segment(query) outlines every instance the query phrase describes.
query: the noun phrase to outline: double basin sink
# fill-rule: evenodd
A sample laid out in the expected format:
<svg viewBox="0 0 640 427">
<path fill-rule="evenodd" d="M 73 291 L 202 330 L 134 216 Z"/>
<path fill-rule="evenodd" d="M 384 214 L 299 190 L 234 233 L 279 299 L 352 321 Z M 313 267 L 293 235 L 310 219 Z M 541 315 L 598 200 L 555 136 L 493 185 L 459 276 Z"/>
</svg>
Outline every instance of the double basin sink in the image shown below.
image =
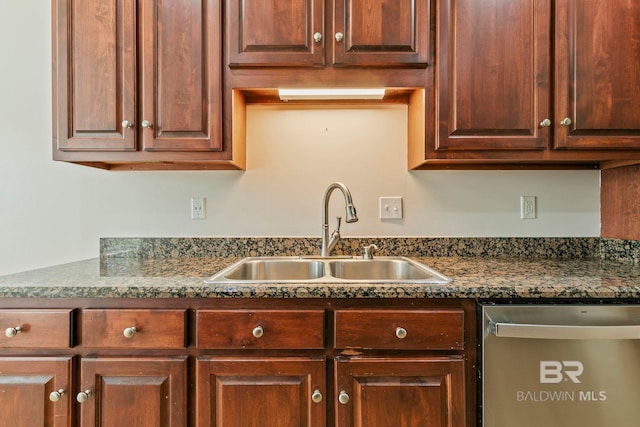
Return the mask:
<svg viewBox="0 0 640 427">
<path fill-rule="evenodd" d="M 408 283 L 445 284 L 451 282 L 451 279 L 425 265 L 405 257 L 378 257 L 371 259 L 351 257 L 247 257 L 209 278 L 205 279 L 205 283 L 215 284 L 226 283 L 314 283 Z"/>
</svg>

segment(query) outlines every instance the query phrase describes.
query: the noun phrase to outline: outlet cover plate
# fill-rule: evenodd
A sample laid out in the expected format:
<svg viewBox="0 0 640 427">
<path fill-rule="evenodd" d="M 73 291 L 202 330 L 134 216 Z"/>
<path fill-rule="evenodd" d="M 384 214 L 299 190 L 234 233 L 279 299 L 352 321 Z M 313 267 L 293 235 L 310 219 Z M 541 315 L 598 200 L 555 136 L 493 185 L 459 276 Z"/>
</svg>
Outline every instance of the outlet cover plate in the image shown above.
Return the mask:
<svg viewBox="0 0 640 427">
<path fill-rule="evenodd" d="M 205 197 L 191 197 L 191 219 L 206 219 L 206 212 Z"/>
<path fill-rule="evenodd" d="M 536 196 L 521 196 L 520 199 L 521 215 L 521 219 L 536 219 Z"/>
</svg>

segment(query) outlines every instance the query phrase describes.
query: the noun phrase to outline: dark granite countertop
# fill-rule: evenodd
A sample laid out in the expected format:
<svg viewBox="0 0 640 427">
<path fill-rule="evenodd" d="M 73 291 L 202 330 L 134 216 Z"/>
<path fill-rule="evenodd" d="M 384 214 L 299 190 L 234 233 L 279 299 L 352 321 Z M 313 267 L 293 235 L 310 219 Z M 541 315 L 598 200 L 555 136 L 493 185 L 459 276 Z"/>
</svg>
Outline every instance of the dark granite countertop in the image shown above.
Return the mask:
<svg viewBox="0 0 640 427">
<path fill-rule="evenodd" d="M 218 298 L 234 297 L 261 298 L 454 298 L 588 298 L 604 299 L 615 298 L 627 299 L 640 298 L 640 265 L 594 258 L 569 260 L 495 257 L 411 257 L 454 279 L 451 283 L 443 285 L 419 284 L 310 284 L 210 285 L 202 281 L 241 258 L 235 257 L 122 258 L 118 257 L 103 257 L 20 273 L 0 277 L 0 297 L 117 298 L 187 298 L 191 297 Z"/>
</svg>

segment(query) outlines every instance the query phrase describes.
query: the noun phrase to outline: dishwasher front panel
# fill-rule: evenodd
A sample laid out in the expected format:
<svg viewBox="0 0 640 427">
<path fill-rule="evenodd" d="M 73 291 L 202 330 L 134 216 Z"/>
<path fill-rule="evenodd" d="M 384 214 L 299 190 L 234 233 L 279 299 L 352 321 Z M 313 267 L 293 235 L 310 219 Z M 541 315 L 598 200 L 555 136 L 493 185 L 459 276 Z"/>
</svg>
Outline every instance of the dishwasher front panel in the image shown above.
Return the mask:
<svg viewBox="0 0 640 427">
<path fill-rule="evenodd" d="M 485 427 L 640 427 L 640 306 L 625 305 L 486 305 L 482 307 L 483 319 L 482 382 L 482 419 Z"/>
</svg>

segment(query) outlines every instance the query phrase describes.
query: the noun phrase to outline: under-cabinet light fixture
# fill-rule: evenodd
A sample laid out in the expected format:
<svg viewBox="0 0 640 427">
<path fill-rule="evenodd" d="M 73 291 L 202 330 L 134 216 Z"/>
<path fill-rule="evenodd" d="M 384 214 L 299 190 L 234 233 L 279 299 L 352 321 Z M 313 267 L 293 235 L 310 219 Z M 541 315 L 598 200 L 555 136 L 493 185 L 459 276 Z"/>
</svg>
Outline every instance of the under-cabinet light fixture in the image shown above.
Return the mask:
<svg viewBox="0 0 640 427">
<path fill-rule="evenodd" d="M 299 100 L 382 100 L 386 92 L 384 88 L 323 88 L 321 89 L 278 89 L 279 97 L 282 101 Z"/>
</svg>

